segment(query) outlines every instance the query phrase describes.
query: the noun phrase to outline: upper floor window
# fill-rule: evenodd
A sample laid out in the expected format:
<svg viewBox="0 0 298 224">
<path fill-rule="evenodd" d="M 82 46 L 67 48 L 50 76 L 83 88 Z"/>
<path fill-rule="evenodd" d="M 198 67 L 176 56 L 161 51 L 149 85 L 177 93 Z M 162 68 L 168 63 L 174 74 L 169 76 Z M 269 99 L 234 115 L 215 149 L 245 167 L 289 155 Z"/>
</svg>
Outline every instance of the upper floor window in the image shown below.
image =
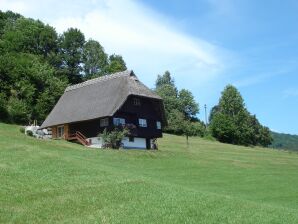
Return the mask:
<svg viewBox="0 0 298 224">
<path fill-rule="evenodd" d="M 109 118 L 102 118 L 104 119 L 100 119 L 100 127 L 105 127 L 109 125 Z"/>
<path fill-rule="evenodd" d="M 161 122 L 159 121 L 156 122 L 156 127 L 157 129 L 161 129 Z"/>
<path fill-rule="evenodd" d="M 138 98 L 133 98 L 133 105 L 138 106 L 142 105 L 141 104 L 140 99 Z"/>
<path fill-rule="evenodd" d="M 147 127 L 147 120 L 145 119 L 139 119 L 139 126 L 142 127 Z"/>
<path fill-rule="evenodd" d="M 113 118 L 113 123 L 115 126 L 124 125 L 125 125 L 125 119 L 123 118 Z"/>
</svg>

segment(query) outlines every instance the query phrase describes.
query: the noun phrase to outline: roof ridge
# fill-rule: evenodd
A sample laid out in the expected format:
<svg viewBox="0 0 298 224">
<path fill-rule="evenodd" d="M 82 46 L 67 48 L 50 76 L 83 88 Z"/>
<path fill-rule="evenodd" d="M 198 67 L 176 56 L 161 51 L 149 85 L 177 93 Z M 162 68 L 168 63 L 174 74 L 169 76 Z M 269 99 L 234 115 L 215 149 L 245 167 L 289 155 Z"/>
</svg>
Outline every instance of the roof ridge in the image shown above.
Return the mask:
<svg viewBox="0 0 298 224">
<path fill-rule="evenodd" d="M 91 85 L 97 83 L 109 80 L 120 77 L 129 76 L 134 73 L 133 72 L 132 70 L 126 70 L 124 71 L 123 71 L 107 75 L 106 75 L 92 79 L 88 80 L 84 82 L 73 85 L 67 87 L 64 92 L 66 92 L 77 89 L 83 87 Z"/>
</svg>

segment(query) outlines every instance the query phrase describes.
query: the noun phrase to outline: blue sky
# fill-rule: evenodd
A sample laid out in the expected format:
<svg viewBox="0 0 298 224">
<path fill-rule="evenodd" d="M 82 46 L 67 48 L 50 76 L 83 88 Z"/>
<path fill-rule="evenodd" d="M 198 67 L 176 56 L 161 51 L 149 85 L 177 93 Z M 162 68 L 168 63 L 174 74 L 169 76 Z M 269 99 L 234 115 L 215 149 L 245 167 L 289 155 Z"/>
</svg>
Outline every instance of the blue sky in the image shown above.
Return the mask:
<svg viewBox="0 0 298 224">
<path fill-rule="evenodd" d="M 166 1 L 150 0 L 137 1 L 133 0 L 67 0 L 63 1 L 55 0 L 42 1 L 36 0 L 0 0 L 0 9 L 16 11 L 26 16 L 41 20 L 55 27 L 59 34 L 69 27 L 77 27 L 83 31 L 86 37 L 98 40 L 105 48 L 108 53 L 117 53 L 123 55 L 129 69 L 133 69 L 142 81 L 152 88 L 157 74 L 161 74 L 168 69 L 174 77 L 178 87 L 191 90 L 201 106 L 200 118 L 204 118 L 203 107 L 204 103 L 210 108 L 217 103 L 224 86 L 230 83 L 236 86 L 244 97 L 248 110 L 257 116 L 262 123 L 269 126 L 272 130 L 287 133 L 298 134 L 298 70 L 298 1 L 294 0 L 279 1 L 275 0 L 191 0 L 187 1 L 171 0 Z"/>
</svg>

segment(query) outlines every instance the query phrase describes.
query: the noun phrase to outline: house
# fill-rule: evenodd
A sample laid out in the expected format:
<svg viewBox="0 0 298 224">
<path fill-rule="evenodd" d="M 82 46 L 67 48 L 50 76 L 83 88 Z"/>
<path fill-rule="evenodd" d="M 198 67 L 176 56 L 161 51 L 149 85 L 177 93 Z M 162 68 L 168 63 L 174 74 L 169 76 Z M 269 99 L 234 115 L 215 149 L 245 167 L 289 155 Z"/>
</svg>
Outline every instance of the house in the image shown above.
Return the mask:
<svg viewBox="0 0 298 224">
<path fill-rule="evenodd" d="M 139 81 L 133 71 L 125 71 L 89 80 L 79 84 L 67 87 L 65 91 L 51 112 L 43 123 L 41 128 L 52 128 L 52 138 L 59 138 L 69 140 L 76 140 L 85 145 L 90 145 L 96 147 L 101 147 L 103 143 L 97 136 L 105 129 L 109 130 L 118 125 L 130 127 L 135 127 L 131 131 L 129 136 L 122 141 L 125 148 L 151 148 L 153 139 L 162 137 L 162 129 L 166 122 L 162 98 Z"/>
</svg>

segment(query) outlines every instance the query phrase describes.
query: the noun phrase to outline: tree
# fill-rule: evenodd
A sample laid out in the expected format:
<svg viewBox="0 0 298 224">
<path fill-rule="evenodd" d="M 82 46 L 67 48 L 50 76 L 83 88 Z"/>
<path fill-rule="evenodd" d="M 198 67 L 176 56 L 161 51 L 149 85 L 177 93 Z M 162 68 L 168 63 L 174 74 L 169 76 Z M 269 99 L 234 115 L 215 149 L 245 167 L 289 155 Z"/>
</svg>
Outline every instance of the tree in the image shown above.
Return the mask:
<svg viewBox="0 0 298 224">
<path fill-rule="evenodd" d="M 157 89 L 162 86 L 167 85 L 173 86 L 174 88 L 175 84 L 174 80 L 171 76 L 170 72 L 168 71 L 167 71 L 163 74 L 165 75 L 160 76 L 162 75 L 158 75 L 157 79 L 155 84 L 156 88 Z"/>
<path fill-rule="evenodd" d="M 0 89 L 4 99 L 8 99 L 8 105 L 7 110 L 11 118 L 11 122 L 18 123 L 27 123 L 31 120 L 37 119 L 41 122 L 43 120 L 55 104 L 67 85 L 67 83 L 54 76 L 54 68 L 51 66 L 38 56 L 24 53 L 7 53 L 0 56 L 0 74 L 6 74 L 0 77 L 1 82 Z M 20 108 L 20 112 L 23 111 L 22 113 L 18 113 L 17 108 Z M 15 102 L 18 105 L 10 105 Z"/>
<path fill-rule="evenodd" d="M 176 87 L 171 85 L 166 84 L 156 89 L 156 93 L 161 97 L 162 97 L 165 108 L 166 116 L 170 116 L 169 115 L 171 112 L 172 111 L 181 109 L 178 97 L 178 95 Z"/>
<path fill-rule="evenodd" d="M 190 120 L 194 118 L 196 118 L 196 114 L 199 113 L 199 106 L 197 102 L 195 101 L 193 96 L 191 92 L 185 89 L 183 89 L 179 91 L 179 95 L 178 96 L 179 102 L 181 109 L 180 109 L 184 114 L 185 117 Z"/>
<path fill-rule="evenodd" d="M 59 98 L 62 94 L 64 90 L 67 85 L 67 83 L 55 77 L 50 77 L 52 78 L 48 78 L 45 82 L 45 86 L 42 92 L 38 93 L 36 97 L 36 102 L 34 106 L 33 116 L 34 120 L 41 121 L 43 121 L 50 112 L 55 105 Z"/>
<path fill-rule="evenodd" d="M 222 142 L 235 144 L 242 145 L 257 145 L 268 146 L 271 142 L 270 143 L 271 136 L 268 128 L 262 126 L 257 119 L 255 115 L 253 117 L 245 107 L 244 101 L 239 91 L 232 85 L 225 86 L 225 88 L 219 101 L 218 105 L 212 108 L 210 115 L 210 129 L 212 133 L 213 137 Z"/>
<path fill-rule="evenodd" d="M 8 103 L 7 110 L 9 114 L 9 118 L 10 122 L 20 124 L 27 124 L 30 119 L 31 111 L 26 102 L 23 100 L 13 96 L 9 99 Z"/>
<path fill-rule="evenodd" d="M 64 32 L 60 38 L 60 53 L 62 61 L 62 63 L 61 67 L 65 75 L 67 76 L 69 83 L 74 84 L 78 83 L 82 81 L 82 76 L 81 72 L 83 71 L 82 65 L 83 59 L 83 49 L 85 42 L 85 38 L 83 33 L 79 30 L 75 28 L 70 28 L 65 32 Z"/>
<path fill-rule="evenodd" d="M 2 36 L 2 48 L 7 52 L 18 52 L 29 53 L 43 56 L 45 58 L 49 57 L 53 53 L 57 53 L 58 47 L 57 38 L 57 34 L 54 28 L 48 25 L 43 24 L 42 22 L 38 20 L 36 21 L 32 19 L 23 18 L 19 18 L 13 23 L 7 23 L 4 29 L 4 33 Z"/>
<path fill-rule="evenodd" d="M 218 114 L 215 114 L 209 127 L 212 133 L 213 137 L 215 137 L 218 141 L 226 143 L 230 143 L 234 144 L 235 142 L 236 137 L 237 133 L 237 128 L 232 118 L 229 116 L 225 114 L 221 113 L 216 113 Z"/>
<path fill-rule="evenodd" d="M 222 93 L 222 95 L 219 101 L 219 104 L 220 112 L 230 116 L 235 116 L 240 112 L 243 110 L 246 110 L 245 107 L 244 101 L 241 95 L 237 89 L 233 86 L 231 85 L 227 85 Z"/>
<path fill-rule="evenodd" d="M 271 134 L 270 129 L 267 127 L 261 126 L 260 128 L 260 132 L 258 141 L 261 146 L 266 147 L 267 147 L 272 144 L 273 140 L 273 138 Z"/>
<path fill-rule="evenodd" d="M 90 40 L 85 43 L 83 51 L 83 61 L 84 67 L 85 79 L 88 79 L 100 76 L 106 74 L 106 72 L 108 65 L 108 57 L 106 53 L 105 54 L 104 49 L 97 41 L 93 40 Z"/>
<path fill-rule="evenodd" d="M 220 106 L 216 105 L 213 107 L 212 108 L 209 115 L 209 125 L 211 123 L 215 115 L 215 114 L 219 112 L 219 107 Z"/>
<path fill-rule="evenodd" d="M 155 90 L 158 95 L 162 97 L 164 103 L 167 120 L 168 125 L 166 126 L 164 130 L 169 133 L 180 135 L 185 135 L 188 143 L 188 136 L 202 136 L 203 131 L 203 127 L 195 115 L 199 112 L 199 104 L 195 101 L 191 92 L 185 89 L 179 91 L 175 85 L 174 79 L 171 76 L 170 72 L 166 71 L 162 76 L 160 75 L 157 76 L 156 84 L 156 88 Z"/>
<path fill-rule="evenodd" d="M 109 64 L 107 70 L 108 73 L 110 74 L 123 71 L 127 70 L 126 64 L 122 57 L 122 56 L 113 54 L 109 56 Z"/>
<path fill-rule="evenodd" d="M 5 26 L 14 24 L 16 20 L 22 17 L 20 14 L 15 13 L 11 11 L 2 12 L 0 9 L 0 38 L 4 32 L 4 30 Z"/>
</svg>

